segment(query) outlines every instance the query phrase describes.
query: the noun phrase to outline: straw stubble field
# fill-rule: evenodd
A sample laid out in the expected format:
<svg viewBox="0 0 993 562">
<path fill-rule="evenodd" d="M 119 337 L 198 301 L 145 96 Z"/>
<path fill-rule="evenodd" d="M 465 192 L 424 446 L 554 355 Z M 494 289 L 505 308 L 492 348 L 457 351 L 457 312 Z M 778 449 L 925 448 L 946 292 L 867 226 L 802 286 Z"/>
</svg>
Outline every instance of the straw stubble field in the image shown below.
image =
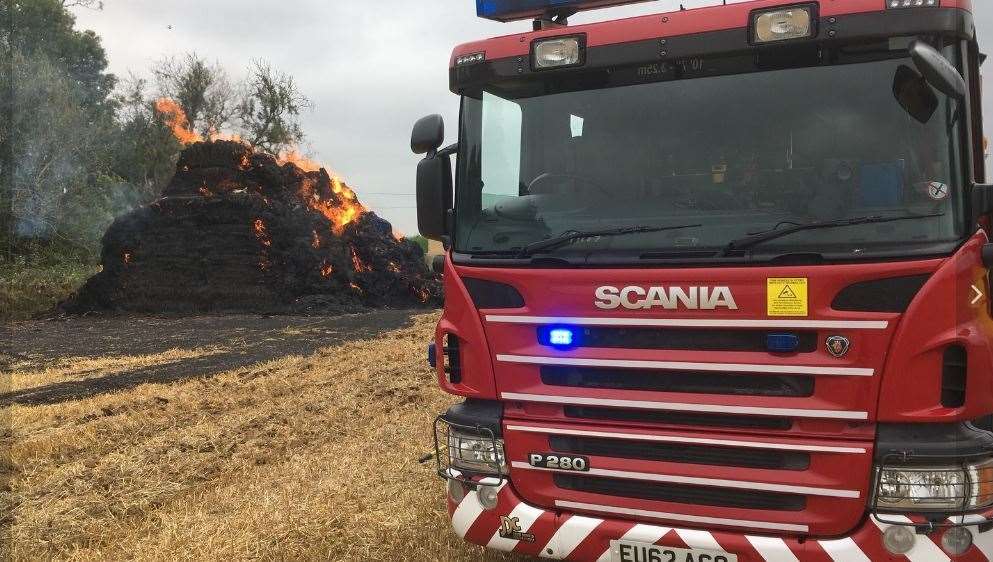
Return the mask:
<svg viewBox="0 0 993 562">
<path fill-rule="evenodd" d="M 415 315 L 400 328 L 300 354 L 281 356 L 201 377 L 192 372 L 167 383 L 147 383 L 38 401 L 45 387 L 111 379 L 122 371 L 177 364 L 232 352 L 221 341 L 199 348 L 175 347 L 157 352 L 96 356 L 83 353 L 51 360 L 25 353 L 15 354 L 5 396 L 36 397 L 5 404 L 2 414 L 11 428 L 3 437 L 13 447 L 5 471 L 13 475 L 0 495 L 7 534 L 1 555 L 20 560 L 57 559 L 217 560 L 221 559 L 422 560 L 511 560 L 464 545 L 451 532 L 433 462 L 418 462 L 431 448 L 431 420 L 454 400 L 439 391 L 423 358 L 437 315 Z M 291 331 L 271 340 L 294 338 Z"/>
</svg>

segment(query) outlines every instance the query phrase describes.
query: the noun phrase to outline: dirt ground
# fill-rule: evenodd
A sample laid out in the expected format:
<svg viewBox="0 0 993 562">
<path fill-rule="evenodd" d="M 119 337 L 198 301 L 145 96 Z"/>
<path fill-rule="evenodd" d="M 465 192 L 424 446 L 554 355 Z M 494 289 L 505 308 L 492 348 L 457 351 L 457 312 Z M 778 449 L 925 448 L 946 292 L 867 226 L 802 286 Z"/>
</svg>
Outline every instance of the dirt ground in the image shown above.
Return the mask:
<svg viewBox="0 0 993 562">
<path fill-rule="evenodd" d="M 165 318 L 113 317 L 9 324 L 0 333 L 0 368 L 8 373 L 0 390 L 0 427 L 6 455 L 0 462 L 5 481 L 0 483 L 0 558 L 87 560 L 217 560 L 221 559 L 378 560 L 512 560 L 462 544 L 450 530 L 441 481 L 435 476 L 433 461 L 419 462 L 431 449 L 431 421 L 455 400 L 438 390 L 424 353 L 438 315 L 390 311 L 334 318 L 251 317 Z"/>
</svg>

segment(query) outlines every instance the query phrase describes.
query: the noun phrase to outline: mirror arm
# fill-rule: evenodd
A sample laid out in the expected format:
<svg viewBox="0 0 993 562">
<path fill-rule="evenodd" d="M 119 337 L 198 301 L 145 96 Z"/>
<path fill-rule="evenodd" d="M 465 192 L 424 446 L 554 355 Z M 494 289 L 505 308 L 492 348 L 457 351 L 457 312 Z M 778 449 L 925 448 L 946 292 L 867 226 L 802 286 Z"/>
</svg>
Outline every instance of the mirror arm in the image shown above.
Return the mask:
<svg viewBox="0 0 993 562">
<path fill-rule="evenodd" d="M 459 148 L 459 143 L 454 143 L 437 151 L 436 156 L 448 156 L 453 155 L 457 153 Z"/>
</svg>

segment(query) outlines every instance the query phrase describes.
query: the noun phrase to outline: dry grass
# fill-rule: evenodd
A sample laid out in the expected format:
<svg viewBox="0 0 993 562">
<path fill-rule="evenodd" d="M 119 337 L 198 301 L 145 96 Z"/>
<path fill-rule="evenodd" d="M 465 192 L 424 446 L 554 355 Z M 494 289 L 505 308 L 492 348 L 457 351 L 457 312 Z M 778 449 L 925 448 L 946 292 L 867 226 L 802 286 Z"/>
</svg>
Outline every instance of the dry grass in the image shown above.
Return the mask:
<svg viewBox="0 0 993 562">
<path fill-rule="evenodd" d="M 211 378 L 166 385 L 144 385 L 133 390 L 56 405 L 7 408 L 13 426 L 12 457 L 15 475 L 11 491 L 3 491 L 0 512 L 14 511 L 11 540 L 0 553 L 19 560 L 64 559 L 214 560 L 219 559 L 428 560 L 504 560 L 463 544 L 451 533 L 440 480 L 433 474 L 433 462 L 417 462 L 431 447 L 431 421 L 454 400 L 439 391 L 423 359 L 423 348 L 432 331 L 436 315 L 417 316 L 413 326 L 378 338 L 325 349 L 309 357 L 289 357 Z M 78 377 L 129 365 L 125 358 L 113 358 L 96 366 L 85 361 L 75 363 Z M 74 362 L 36 371 L 39 377 L 71 378 Z M 137 361 L 182 360 L 179 350 Z M 18 373 L 22 386 L 32 373 Z"/>
<path fill-rule="evenodd" d="M 79 357 L 60 358 L 35 367 L 36 361 L 13 362 L 7 383 L 4 388 L 4 392 L 15 392 L 70 381 L 77 381 L 107 376 L 124 371 L 176 363 L 185 360 L 220 354 L 224 352 L 224 348 L 173 349 L 165 352 L 149 355 L 127 356 Z"/>
</svg>

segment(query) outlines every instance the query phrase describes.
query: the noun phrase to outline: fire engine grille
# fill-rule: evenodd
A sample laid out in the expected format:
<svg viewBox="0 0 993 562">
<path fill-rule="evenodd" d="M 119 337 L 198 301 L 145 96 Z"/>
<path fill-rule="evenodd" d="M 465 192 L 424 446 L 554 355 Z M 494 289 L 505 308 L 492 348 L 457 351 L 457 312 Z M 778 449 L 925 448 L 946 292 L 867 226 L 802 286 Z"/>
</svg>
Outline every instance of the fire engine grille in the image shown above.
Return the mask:
<svg viewBox="0 0 993 562">
<path fill-rule="evenodd" d="M 806 507 L 806 500 L 805 496 L 765 492 L 656 483 L 619 479 L 579 476 L 568 474 L 555 474 L 554 479 L 555 486 L 566 490 L 652 501 L 656 501 L 735 508 L 787 511 L 803 511 Z"/>
<path fill-rule="evenodd" d="M 577 367 L 543 366 L 541 370 L 541 378 L 544 385 L 579 388 L 730 395 L 784 397 L 808 397 L 814 394 L 814 377 L 799 375 L 734 375 L 700 372 L 673 372 L 637 369 L 616 369 Z"/>
<path fill-rule="evenodd" d="M 715 414 L 703 414 L 684 412 L 669 412 L 630 410 L 594 407 L 566 406 L 563 411 L 566 417 L 577 419 L 637 423 L 680 425 L 765 430 L 789 430 L 792 426 L 792 420 L 788 418 L 770 417 L 757 417 Z"/>
<path fill-rule="evenodd" d="M 774 333 L 760 330 L 694 329 L 672 329 L 629 327 L 622 328 L 612 327 L 585 327 L 580 337 L 580 346 L 594 348 L 649 349 L 738 352 L 768 352 L 768 336 Z M 809 353 L 817 350 L 818 340 L 816 332 L 790 332 L 798 338 L 797 353 Z"/>
<path fill-rule="evenodd" d="M 800 471 L 808 469 L 810 465 L 810 455 L 802 452 L 734 449 L 730 448 L 680 444 L 654 443 L 597 438 L 550 436 L 549 443 L 553 451 L 561 453 L 641 460 L 750 468 Z"/>
</svg>

